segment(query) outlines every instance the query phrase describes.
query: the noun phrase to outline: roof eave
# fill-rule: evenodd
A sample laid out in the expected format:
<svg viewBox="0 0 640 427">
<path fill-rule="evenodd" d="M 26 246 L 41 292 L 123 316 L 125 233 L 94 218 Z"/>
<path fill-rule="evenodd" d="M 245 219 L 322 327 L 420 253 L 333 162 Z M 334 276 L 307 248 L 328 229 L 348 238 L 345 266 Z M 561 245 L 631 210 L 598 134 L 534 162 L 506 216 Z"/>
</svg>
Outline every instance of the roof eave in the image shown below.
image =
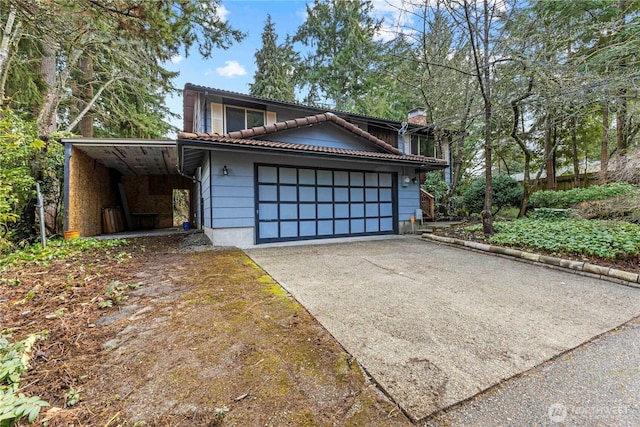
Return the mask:
<svg viewBox="0 0 640 427">
<path fill-rule="evenodd" d="M 434 162 L 412 159 L 404 159 L 382 158 L 371 156 L 353 154 L 331 153 L 316 151 L 305 151 L 276 147 L 268 147 L 245 145 L 231 145 L 225 142 L 178 139 L 177 142 L 179 150 L 179 158 L 181 170 L 183 166 L 183 152 L 184 148 L 210 149 L 221 149 L 227 151 L 254 151 L 292 154 L 293 155 L 329 158 L 336 158 L 385 164 L 393 163 L 391 164 L 409 165 L 426 170 L 441 170 L 450 166 L 446 163 L 440 162 Z"/>
</svg>

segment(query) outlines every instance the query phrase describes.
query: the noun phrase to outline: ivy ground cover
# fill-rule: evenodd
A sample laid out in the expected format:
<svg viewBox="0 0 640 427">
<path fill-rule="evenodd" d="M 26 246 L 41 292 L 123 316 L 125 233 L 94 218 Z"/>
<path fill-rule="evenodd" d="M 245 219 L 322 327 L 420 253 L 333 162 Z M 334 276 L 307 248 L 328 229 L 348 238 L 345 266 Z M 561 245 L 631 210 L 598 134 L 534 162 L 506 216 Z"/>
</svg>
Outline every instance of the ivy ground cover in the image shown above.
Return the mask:
<svg viewBox="0 0 640 427">
<path fill-rule="evenodd" d="M 492 244 L 512 246 L 521 246 L 549 251 L 556 253 L 572 253 L 578 255 L 590 255 L 608 259 L 635 257 L 640 255 L 640 225 L 616 221 L 567 219 L 558 221 L 527 219 L 519 219 L 511 221 L 496 222 L 495 226 L 498 232 L 488 240 Z M 479 225 L 466 227 L 467 231 L 473 232 Z"/>
</svg>

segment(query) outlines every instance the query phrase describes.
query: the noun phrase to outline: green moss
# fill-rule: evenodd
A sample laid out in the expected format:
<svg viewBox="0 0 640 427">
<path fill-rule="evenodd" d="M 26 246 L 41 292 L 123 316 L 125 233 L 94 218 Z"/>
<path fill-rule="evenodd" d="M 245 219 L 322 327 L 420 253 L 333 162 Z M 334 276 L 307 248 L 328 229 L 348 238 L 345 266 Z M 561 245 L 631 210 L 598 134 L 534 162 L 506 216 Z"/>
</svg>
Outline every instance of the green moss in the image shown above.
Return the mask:
<svg viewBox="0 0 640 427">
<path fill-rule="evenodd" d="M 261 276 L 257 279 L 258 283 L 265 284 L 271 284 L 275 283 L 275 282 L 271 276 L 265 274 Z"/>
</svg>

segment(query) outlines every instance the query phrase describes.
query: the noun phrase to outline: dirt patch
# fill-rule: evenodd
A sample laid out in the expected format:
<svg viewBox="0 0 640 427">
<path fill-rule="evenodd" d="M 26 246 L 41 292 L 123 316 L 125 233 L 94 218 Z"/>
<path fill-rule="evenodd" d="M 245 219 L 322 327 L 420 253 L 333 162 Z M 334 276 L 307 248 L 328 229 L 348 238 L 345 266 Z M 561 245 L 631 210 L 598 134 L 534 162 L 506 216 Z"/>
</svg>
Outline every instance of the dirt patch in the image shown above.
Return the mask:
<svg viewBox="0 0 640 427">
<path fill-rule="evenodd" d="M 202 426 L 407 425 L 411 425 L 401 412 L 366 378 L 359 366 L 319 324 L 269 276 L 239 250 L 206 250 L 195 236 L 192 242 L 174 236 L 136 240 L 129 247 L 126 262 L 119 262 L 108 254 L 89 253 L 72 260 L 51 263 L 50 267 L 32 266 L 10 273 L 20 278 L 20 286 L 0 286 L 0 320 L 3 329 L 12 328 L 16 339 L 47 328 L 50 338 L 38 344 L 31 371 L 24 377 L 22 391 L 29 395 L 38 395 L 56 407 L 40 416 L 50 418 L 49 426 L 87 425 L 132 426 Z M 98 309 L 106 288 L 116 281 L 138 289 L 125 291 L 127 300 L 112 308 Z M 70 389 L 80 394 L 80 402 L 69 408 L 64 407 Z M 61 308 L 65 308 L 63 317 L 50 316 Z M 22 302 L 34 287 L 36 296 Z"/>
</svg>

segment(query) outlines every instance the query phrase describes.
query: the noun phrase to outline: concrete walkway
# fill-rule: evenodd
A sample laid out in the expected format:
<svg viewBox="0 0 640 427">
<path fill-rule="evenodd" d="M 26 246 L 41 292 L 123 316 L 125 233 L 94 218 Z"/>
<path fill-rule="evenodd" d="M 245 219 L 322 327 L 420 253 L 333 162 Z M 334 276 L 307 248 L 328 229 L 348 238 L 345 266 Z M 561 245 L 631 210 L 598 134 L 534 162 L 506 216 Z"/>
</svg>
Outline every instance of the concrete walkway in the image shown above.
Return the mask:
<svg viewBox="0 0 640 427">
<path fill-rule="evenodd" d="M 640 314 L 640 290 L 590 278 L 420 240 L 412 237 L 334 244 L 250 249 L 246 252 L 305 306 L 369 372 L 373 377 L 415 421 L 465 399 L 547 360 L 629 320 Z"/>
</svg>

